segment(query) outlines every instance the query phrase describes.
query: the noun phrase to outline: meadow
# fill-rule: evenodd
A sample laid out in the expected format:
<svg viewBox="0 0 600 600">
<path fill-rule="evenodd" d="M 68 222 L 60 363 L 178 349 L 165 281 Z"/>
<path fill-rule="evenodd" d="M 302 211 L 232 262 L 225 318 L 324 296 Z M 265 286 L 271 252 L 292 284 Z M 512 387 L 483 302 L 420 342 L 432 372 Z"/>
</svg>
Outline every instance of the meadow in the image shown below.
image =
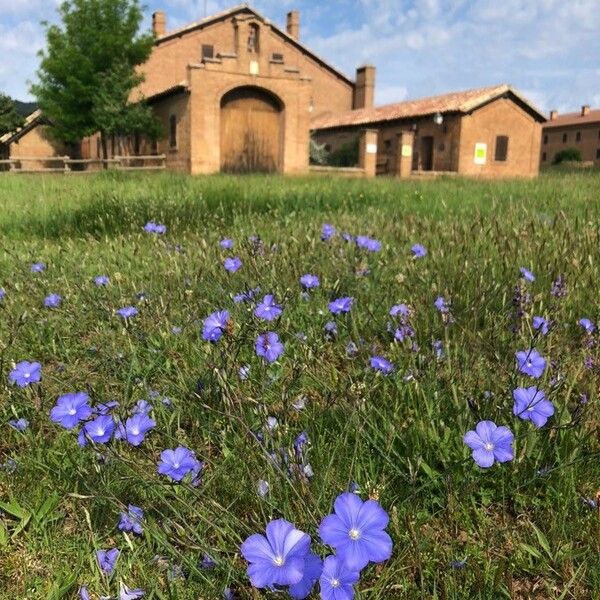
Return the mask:
<svg viewBox="0 0 600 600">
<path fill-rule="evenodd" d="M 289 598 L 298 577 L 283 569 L 298 561 L 313 598 L 375 600 L 404 599 L 591 599 L 600 597 L 600 430 L 599 409 L 600 173 L 548 173 L 533 181 L 488 182 L 453 179 L 409 182 L 251 176 L 191 178 L 183 175 L 106 173 L 92 176 L 0 176 L 0 532 L 0 599 L 102 598 L 179 600 Z M 244 542 L 278 518 L 311 536 L 314 570 L 310 578 L 306 548 L 275 557 L 271 574 Z M 322 523 L 342 493 L 345 502 L 378 510 L 369 548 L 348 551 L 369 538 L 351 527 L 348 540 L 338 540 Z M 502 438 L 486 439 L 490 425 L 502 427 Z M 533 388 L 530 405 L 518 403 Z"/>
</svg>

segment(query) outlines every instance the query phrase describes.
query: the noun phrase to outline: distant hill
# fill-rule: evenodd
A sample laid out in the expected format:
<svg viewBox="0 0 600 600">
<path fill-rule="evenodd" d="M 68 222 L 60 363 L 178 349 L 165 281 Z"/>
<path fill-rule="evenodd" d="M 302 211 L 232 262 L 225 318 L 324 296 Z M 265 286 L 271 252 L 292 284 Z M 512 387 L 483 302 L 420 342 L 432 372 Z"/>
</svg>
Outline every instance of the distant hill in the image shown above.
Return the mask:
<svg viewBox="0 0 600 600">
<path fill-rule="evenodd" d="M 23 102 L 15 100 L 16 109 L 19 114 L 25 117 L 29 115 L 35 111 L 38 107 L 37 103 L 33 102 Z"/>
</svg>

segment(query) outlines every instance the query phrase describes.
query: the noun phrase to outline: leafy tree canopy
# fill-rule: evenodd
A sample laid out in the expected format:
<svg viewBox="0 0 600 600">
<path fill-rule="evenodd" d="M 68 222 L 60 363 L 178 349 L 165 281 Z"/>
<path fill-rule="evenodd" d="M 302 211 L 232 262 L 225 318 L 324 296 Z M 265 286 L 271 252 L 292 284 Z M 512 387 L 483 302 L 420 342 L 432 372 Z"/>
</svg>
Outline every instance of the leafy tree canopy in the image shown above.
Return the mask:
<svg viewBox="0 0 600 600">
<path fill-rule="evenodd" d="M 15 102 L 7 95 L 0 93 L 0 136 L 6 133 L 13 131 L 22 125 L 23 121 L 22 116 L 18 113 Z"/>
</svg>

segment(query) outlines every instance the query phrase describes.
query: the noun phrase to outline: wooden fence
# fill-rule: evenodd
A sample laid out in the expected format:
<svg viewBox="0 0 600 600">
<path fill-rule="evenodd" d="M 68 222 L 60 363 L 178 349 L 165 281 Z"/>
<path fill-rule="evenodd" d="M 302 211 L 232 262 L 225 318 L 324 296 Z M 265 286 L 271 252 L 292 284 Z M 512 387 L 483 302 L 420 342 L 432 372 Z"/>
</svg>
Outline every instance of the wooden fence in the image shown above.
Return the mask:
<svg viewBox="0 0 600 600">
<path fill-rule="evenodd" d="M 75 174 L 96 172 L 105 168 L 123 171 L 146 170 L 166 170 L 166 155 L 161 155 L 151 155 L 117 156 L 107 159 L 74 159 L 68 156 L 54 157 L 20 157 L 0 160 L 0 173 L 56 173 Z"/>
</svg>

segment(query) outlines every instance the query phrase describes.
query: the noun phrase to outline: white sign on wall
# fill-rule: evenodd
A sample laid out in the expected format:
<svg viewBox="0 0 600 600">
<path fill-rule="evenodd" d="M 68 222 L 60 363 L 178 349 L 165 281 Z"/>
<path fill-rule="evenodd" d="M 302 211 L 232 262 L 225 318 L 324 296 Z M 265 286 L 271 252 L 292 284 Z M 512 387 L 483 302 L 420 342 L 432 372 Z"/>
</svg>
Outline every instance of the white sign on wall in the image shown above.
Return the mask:
<svg viewBox="0 0 600 600">
<path fill-rule="evenodd" d="M 487 156 L 487 143 L 475 143 L 474 159 L 474 163 L 478 165 L 482 165 L 486 164 Z"/>
<path fill-rule="evenodd" d="M 404 144 L 403 146 L 402 144 L 402 156 L 405 157 L 411 157 L 412 155 L 412 146 Z"/>
<path fill-rule="evenodd" d="M 367 144 L 366 150 L 367 154 L 376 154 L 377 152 L 377 144 L 371 143 L 369 144 Z"/>
<path fill-rule="evenodd" d="M 258 75 L 259 73 L 259 63 L 256 61 L 251 61 L 249 64 L 249 73 L 252 75 Z"/>
</svg>

